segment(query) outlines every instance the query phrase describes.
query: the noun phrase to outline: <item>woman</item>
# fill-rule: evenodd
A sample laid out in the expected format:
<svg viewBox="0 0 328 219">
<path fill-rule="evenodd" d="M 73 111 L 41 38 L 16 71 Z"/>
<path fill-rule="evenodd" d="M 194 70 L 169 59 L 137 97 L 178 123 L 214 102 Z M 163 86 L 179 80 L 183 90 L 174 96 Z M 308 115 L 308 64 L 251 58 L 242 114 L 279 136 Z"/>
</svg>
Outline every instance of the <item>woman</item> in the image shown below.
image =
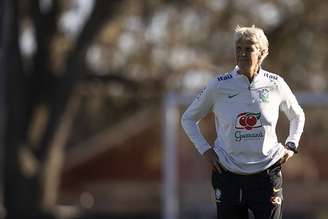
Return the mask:
<svg viewBox="0 0 328 219">
<path fill-rule="evenodd" d="M 231 71 L 209 81 L 208 85 L 196 98 L 183 115 L 181 120 L 184 130 L 198 150 L 213 167 L 212 182 L 215 192 L 218 219 L 239 219 L 248 218 L 248 210 L 252 211 L 256 219 L 276 219 L 281 218 L 281 211 L 283 199 L 282 190 L 281 164 L 291 158 L 297 151 L 298 144 L 303 130 L 305 118 L 303 111 L 292 92 L 281 76 L 262 69 L 261 64 L 268 54 L 268 41 L 262 29 L 253 27 L 236 27 L 234 35 L 236 59 L 237 66 Z M 217 136 L 214 146 L 210 146 L 199 130 L 197 122 L 210 111 L 214 112 Z M 289 135 L 284 145 L 278 142 L 275 130 L 280 109 L 286 114 L 290 122 Z"/>
</svg>

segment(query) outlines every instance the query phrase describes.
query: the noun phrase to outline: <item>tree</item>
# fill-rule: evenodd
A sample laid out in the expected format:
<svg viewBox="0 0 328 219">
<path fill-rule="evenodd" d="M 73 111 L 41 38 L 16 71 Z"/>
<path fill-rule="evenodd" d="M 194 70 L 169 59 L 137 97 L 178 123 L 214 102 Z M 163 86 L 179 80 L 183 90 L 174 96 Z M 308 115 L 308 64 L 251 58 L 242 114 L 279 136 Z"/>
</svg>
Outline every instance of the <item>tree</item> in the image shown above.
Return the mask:
<svg viewBox="0 0 328 219">
<path fill-rule="evenodd" d="M 6 78 L 5 104 L 6 112 L 5 138 L 4 143 L 5 147 L 4 174 L 4 204 L 7 211 L 7 218 L 29 218 L 52 217 L 50 213 L 55 204 L 57 187 L 60 168 L 60 162 L 54 162 L 54 157 L 63 157 L 63 146 L 67 135 L 63 134 L 69 130 L 70 126 L 69 118 L 64 121 L 63 117 L 69 115 L 74 104 L 68 104 L 75 88 L 85 68 L 85 57 L 87 49 L 102 26 L 113 13 L 114 9 L 119 5 L 118 1 L 97 0 L 91 14 L 68 56 L 63 72 L 55 72 L 50 64 L 51 52 L 50 43 L 57 31 L 56 25 L 58 20 L 59 1 L 53 1 L 52 6 L 48 11 L 41 11 L 39 0 L 33 0 L 28 11 L 32 19 L 35 30 L 35 37 L 37 44 L 37 49 L 33 56 L 31 65 L 27 68 L 23 67 L 22 55 L 19 46 L 20 9 L 25 2 L 14 0 L 5 0 L 0 3 L 2 11 L 1 44 L 4 53 L 1 57 L 2 76 Z M 52 186 L 48 184 L 55 182 Z"/>
</svg>

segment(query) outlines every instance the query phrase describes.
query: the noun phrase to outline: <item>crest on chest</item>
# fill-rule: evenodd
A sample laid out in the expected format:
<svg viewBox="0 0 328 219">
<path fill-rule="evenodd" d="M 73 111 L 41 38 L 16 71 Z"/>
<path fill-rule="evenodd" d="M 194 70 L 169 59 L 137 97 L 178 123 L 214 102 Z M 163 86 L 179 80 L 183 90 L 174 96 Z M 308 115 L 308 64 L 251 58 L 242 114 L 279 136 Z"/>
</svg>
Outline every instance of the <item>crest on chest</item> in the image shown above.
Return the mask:
<svg viewBox="0 0 328 219">
<path fill-rule="evenodd" d="M 266 103 L 270 101 L 269 100 L 270 90 L 266 88 L 262 89 L 261 89 L 257 91 L 258 93 L 260 102 Z"/>
</svg>

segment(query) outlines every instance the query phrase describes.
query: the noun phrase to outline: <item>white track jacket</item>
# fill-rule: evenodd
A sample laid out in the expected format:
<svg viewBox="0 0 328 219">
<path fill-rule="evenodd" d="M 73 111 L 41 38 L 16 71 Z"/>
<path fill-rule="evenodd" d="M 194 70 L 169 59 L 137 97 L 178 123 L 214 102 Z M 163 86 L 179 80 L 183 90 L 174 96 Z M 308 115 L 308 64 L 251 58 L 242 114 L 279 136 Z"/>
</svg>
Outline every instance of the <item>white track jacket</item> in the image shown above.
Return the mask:
<svg viewBox="0 0 328 219">
<path fill-rule="evenodd" d="M 232 172 L 240 174 L 250 174 L 262 171 L 269 167 L 279 160 L 284 155 L 284 146 L 278 142 L 276 134 L 276 126 L 280 109 L 285 113 L 290 122 L 289 135 L 285 142 L 294 142 L 297 147 L 303 130 L 305 118 L 304 113 L 286 82 L 278 75 L 261 69 L 250 84 L 246 76 L 238 73 L 238 66 L 234 70 L 209 81 L 207 87 L 203 90 L 199 94 L 188 108 L 183 115 L 181 120 L 183 128 L 199 152 L 202 154 L 211 148 L 208 142 L 201 133 L 197 124 L 199 120 L 211 111 L 215 113 L 215 121 L 217 138 L 213 147 L 219 158 L 220 163 L 227 169 Z"/>
</svg>

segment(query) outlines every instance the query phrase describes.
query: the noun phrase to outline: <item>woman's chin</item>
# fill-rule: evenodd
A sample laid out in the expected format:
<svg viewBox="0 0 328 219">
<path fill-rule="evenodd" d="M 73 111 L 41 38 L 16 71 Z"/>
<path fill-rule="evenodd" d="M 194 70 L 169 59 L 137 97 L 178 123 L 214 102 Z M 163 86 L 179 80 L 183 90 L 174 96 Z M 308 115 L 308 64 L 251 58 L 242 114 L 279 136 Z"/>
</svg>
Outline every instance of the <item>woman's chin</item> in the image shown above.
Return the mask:
<svg viewBox="0 0 328 219">
<path fill-rule="evenodd" d="M 243 70 L 246 71 L 250 69 L 251 67 L 249 64 L 239 63 L 238 64 L 239 69 L 243 71 Z"/>
</svg>

